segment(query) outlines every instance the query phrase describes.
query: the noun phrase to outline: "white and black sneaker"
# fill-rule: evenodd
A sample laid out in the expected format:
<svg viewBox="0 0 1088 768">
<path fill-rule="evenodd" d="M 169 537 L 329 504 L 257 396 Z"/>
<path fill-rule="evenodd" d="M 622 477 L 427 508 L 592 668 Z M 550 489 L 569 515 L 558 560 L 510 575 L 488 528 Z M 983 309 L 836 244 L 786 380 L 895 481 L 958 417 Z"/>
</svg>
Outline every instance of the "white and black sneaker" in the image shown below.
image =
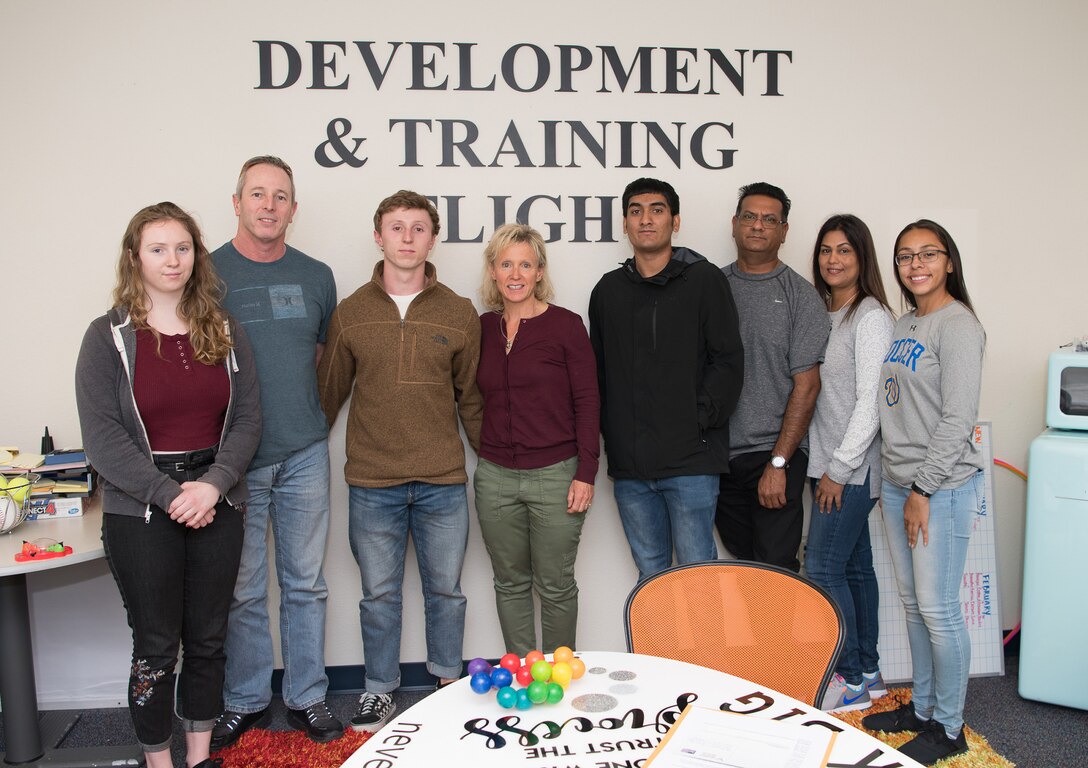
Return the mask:
<svg viewBox="0 0 1088 768">
<path fill-rule="evenodd" d="M 351 720 L 351 726 L 354 730 L 372 733 L 377 732 L 390 718 L 396 710 L 396 706 L 390 694 L 383 694 L 363 693 L 360 698 L 358 706 Z"/>
</svg>

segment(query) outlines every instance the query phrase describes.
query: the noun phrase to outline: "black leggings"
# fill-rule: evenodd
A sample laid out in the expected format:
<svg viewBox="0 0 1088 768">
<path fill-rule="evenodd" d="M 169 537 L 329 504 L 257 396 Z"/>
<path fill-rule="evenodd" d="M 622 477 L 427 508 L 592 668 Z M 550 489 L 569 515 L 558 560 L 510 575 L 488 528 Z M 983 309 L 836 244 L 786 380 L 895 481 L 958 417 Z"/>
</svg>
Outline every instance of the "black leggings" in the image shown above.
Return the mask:
<svg viewBox="0 0 1088 768">
<path fill-rule="evenodd" d="M 225 663 L 224 644 L 228 615 L 241 555 L 244 521 L 242 512 L 220 501 L 212 524 L 194 530 L 172 520 L 163 510 L 153 506 L 150 518 L 105 514 L 103 525 L 103 540 L 106 557 L 119 588 L 133 633 L 133 652 L 128 699 L 137 739 L 148 753 L 168 748 L 172 731 L 173 701 L 173 672 L 181 646 L 184 650 L 184 664 L 178 683 L 178 714 L 188 732 L 210 730 L 221 710 Z M 181 481 L 192 477 L 175 477 Z"/>
</svg>

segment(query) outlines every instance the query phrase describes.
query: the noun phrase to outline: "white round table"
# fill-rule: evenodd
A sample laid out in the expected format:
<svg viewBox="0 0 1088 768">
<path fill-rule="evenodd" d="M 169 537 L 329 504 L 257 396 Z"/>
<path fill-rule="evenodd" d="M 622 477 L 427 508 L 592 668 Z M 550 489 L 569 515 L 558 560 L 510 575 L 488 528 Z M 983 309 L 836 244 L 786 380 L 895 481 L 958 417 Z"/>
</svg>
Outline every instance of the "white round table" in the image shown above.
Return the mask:
<svg viewBox="0 0 1088 768">
<path fill-rule="evenodd" d="M 689 702 L 755 717 L 789 721 L 836 731 L 830 766 L 916 767 L 916 763 L 867 734 L 820 711 L 777 692 L 736 677 L 687 663 L 636 654 L 594 651 L 577 653 L 587 666 L 587 674 L 571 684 L 562 703 L 536 706 L 524 711 L 502 709 L 494 694 L 474 694 L 466 678 L 436 692 L 397 716 L 359 748 L 342 766 L 346 768 L 430 768 L 438 766 L 553 768 L 596 768 L 600 766 L 640 766 Z"/>
</svg>

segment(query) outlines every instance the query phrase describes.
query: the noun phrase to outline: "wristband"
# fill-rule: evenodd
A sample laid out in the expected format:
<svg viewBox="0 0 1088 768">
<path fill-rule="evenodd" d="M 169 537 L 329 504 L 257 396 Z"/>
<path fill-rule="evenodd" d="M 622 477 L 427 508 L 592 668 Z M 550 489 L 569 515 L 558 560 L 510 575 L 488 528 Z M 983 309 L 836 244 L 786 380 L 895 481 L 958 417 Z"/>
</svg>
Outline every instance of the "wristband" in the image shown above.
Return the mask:
<svg viewBox="0 0 1088 768">
<path fill-rule="evenodd" d="M 926 491 L 919 487 L 917 483 L 911 485 L 911 490 L 924 498 L 930 498 L 932 495 L 932 493 Z"/>
</svg>

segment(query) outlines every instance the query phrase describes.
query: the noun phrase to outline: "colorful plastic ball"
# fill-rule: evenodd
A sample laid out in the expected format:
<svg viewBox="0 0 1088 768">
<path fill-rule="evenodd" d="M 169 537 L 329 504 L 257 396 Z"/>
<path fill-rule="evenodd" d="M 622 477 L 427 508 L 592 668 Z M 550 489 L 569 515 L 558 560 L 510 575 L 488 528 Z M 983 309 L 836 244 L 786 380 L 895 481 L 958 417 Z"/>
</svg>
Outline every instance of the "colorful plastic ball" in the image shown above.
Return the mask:
<svg viewBox="0 0 1088 768">
<path fill-rule="evenodd" d="M 539 660 L 532 664 L 531 669 L 531 674 L 534 680 L 546 683 L 551 679 L 552 672 L 552 668 L 551 664 L 544 660 Z"/>
<path fill-rule="evenodd" d="M 564 661 L 553 664 L 551 672 L 551 681 L 557 683 L 565 689 L 572 681 L 573 671 L 570 664 Z"/>
<path fill-rule="evenodd" d="M 585 663 L 579 658 L 575 657 L 568 662 L 572 671 L 572 678 L 576 680 L 580 678 L 584 675 L 586 670 Z"/>
<path fill-rule="evenodd" d="M 525 710 L 530 709 L 533 705 L 533 703 L 529 697 L 527 689 L 518 689 L 516 694 L 517 698 L 515 707 L 520 710 Z"/>
<path fill-rule="evenodd" d="M 467 673 L 471 676 L 482 671 L 490 674 L 492 668 L 488 661 L 482 658 L 475 658 L 468 662 L 467 668 Z"/>
<path fill-rule="evenodd" d="M 517 671 L 515 676 L 519 684 L 526 687 L 534 681 L 529 666 L 521 666 Z"/>
<path fill-rule="evenodd" d="M 547 683 L 547 696 L 546 701 L 550 704 L 555 704 L 560 702 L 564 696 L 564 688 L 556 682 Z"/>
<path fill-rule="evenodd" d="M 534 681 L 526 690 L 531 703 L 538 704 L 544 703 L 547 699 L 547 692 L 548 688 L 547 683 L 539 681 Z"/>
<path fill-rule="evenodd" d="M 510 686 L 513 680 L 513 676 L 511 675 L 510 671 L 502 667 L 498 667 L 493 669 L 490 676 L 491 683 L 494 688 L 499 689 L 505 687 Z"/>
<path fill-rule="evenodd" d="M 537 661 L 544 659 L 544 654 L 538 650 L 533 650 L 525 655 L 525 665 L 531 667 Z"/>
<path fill-rule="evenodd" d="M 491 677 L 485 672 L 477 672 L 471 676 L 470 685 L 473 691 L 479 694 L 486 694 L 491 690 L 492 684 Z"/>
<path fill-rule="evenodd" d="M 513 653 L 507 653 L 500 659 L 499 666 L 509 671 L 512 675 L 516 673 L 521 666 L 519 657 Z"/>
<path fill-rule="evenodd" d="M 499 689 L 496 695 L 497 702 L 504 708 L 509 709 L 516 706 L 518 699 L 518 692 L 510 686 L 506 686 Z"/>
<path fill-rule="evenodd" d="M 556 648 L 553 654 L 553 658 L 554 662 L 569 662 L 572 657 L 573 659 L 573 651 L 567 646 L 561 646 Z"/>
</svg>

